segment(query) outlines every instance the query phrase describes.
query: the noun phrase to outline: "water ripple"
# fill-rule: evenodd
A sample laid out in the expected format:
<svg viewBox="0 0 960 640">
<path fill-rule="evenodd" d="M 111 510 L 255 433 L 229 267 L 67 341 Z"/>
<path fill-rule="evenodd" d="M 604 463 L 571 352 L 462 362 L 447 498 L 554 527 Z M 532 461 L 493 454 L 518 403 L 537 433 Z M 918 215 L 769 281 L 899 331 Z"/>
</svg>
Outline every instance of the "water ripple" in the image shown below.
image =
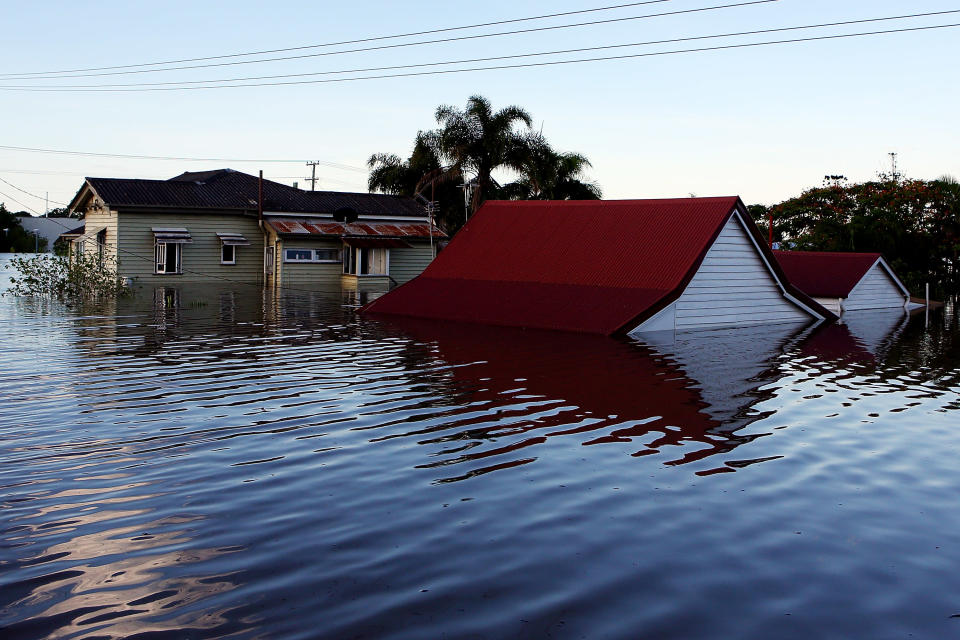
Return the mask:
<svg viewBox="0 0 960 640">
<path fill-rule="evenodd" d="M 960 561 L 956 412 L 960 407 L 960 351 L 952 306 L 932 324 L 876 314 L 823 328 L 778 327 L 756 331 L 720 331 L 638 341 L 419 322 L 382 322 L 359 318 L 338 294 L 280 295 L 184 288 L 173 297 L 147 295 L 97 309 L 67 309 L 53 304 L 0 298 L 0 571 L 0 636 L 11 638 L 243 637 L 744 637 L 948 637 L 956 634 L 960 591 L 950 569 Z"/>
</svg>

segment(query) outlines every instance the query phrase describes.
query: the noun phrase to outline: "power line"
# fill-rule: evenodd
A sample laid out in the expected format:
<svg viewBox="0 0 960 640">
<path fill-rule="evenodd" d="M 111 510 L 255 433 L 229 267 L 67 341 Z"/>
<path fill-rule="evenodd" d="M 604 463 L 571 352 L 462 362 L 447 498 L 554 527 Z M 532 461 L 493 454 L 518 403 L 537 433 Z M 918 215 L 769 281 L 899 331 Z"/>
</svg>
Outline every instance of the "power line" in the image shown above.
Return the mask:
<svg viewBox="0 0 960 640">
<path fill-rule="evenodd" d="M 181 66 L 156 69 L 141 69 L 137 70 L 71 74 L 67 75 L 48 75 L 44 77 L 12 76 L 3 80 L 32 80 L 54 78 L 70 78 L 150 73 L 252 64 L 337 55 L 451 42 L 557 30 L 669 16 L 689 14 L 776 2 L 780 0 L 748 0 L 735 3 L 649 14 L 575 23 L 473 35 L 444 38 L 407 43 L 374 46 L 334 51 L 240 61 Z"/>
<path fill-rule="evenodd" d="M 74 173 L 46 170 L 26 170 L 22 169 L 0 168 L 0 173 L 11 173 L 33 175 L 63 176 L 82 177 L 86 174 L 80 173 Z"/>
<path fill-rule="evenodd" d="M 31 207 L 11 196 L 0 191 L 0 196 L 10 200 L 18 204 L 19 205 L 24 207 L 31 212 L 38 215 L 42 215 Z"/>
<path fill-rule="evenodd" d="M 748 43 L 744 43 L 667 51 L 573 59 L 568 60 L 537 62 L 508 65 L 496 65 L 458 69 L 439 70 L 315 80 L 302 80 L 222 85 L 118 88 L 10 88 L 0 87 L 0 91 L 73 92 L 137 92 L 178 91 L 212 89 L 320 84 L 438 75 L 445 75 L 470 72 L 541 67 L 664 56 L 691 53 L 696 53 L 818 41 L 822 41 L 900 33 L 925 31 L 958 27 L 960 23 L 947 24 L 831 35 Z"/>
<path fill-rule="evenodd" d="M 211 60 L 286 52 L 385 40 L 501 25 L 606 11 L 672 1 L 673 0 L 647 0 L 640 2 L 635 2 L 581 10 L 562 12 L 458 26 L 397 34 L 323 43 L 310 45 L 245 52 L 212 56 L 178 59 L 145 63 L 37 72 L 1 73 L 0 78 L 8 76 L 40 76 L 53 74 L 135 68 Z"/>
<path fill-rule="evenodd" d="M 823 28 L 908 19 L 960 13 L 960 9 L 951 10 L 814 24 L 707 35 L 578 48 L 519 54 L 423 63 L 299 73 L 204 80 L 116 84 L 80 85 L 0 85 L 0 89 L 70 89 L 181 86 L 211 84 L 222 82 L 236 82 L 331 75 L 407 69 L 457 64 L 463 64 L 594 51 L 695 41 Z"/>
<path fill-rule="evenodd" d="M 42 197 L 27 191 L 17 186 L 2 178 L 0 178 L 0 182 L 2 182 L 15 189 L 25 194 L 39 199 L 46 200 L 55 204 L 59 204 L 65 206 L 69 206 L 65 203 L 53 200 L 49 200 L 49 198 Z"/>
<path fill-rule="evenodd" d="M 204 162 L 231 162 L 254 163 L 293 163 L 300 164 L 305 162 L 301 159 L 252 159 L 222 158 L 196 158 L 186 157 L 121 154 L 38 148 L 4 145 L 0 145 L 0 150 L 7 150 L 79 156 L 150 160 Z M 333 168 L 367 173 L 366 169 L 350 165 L 332 162 L 320 161 L 323 166 Z"/>
</svg>

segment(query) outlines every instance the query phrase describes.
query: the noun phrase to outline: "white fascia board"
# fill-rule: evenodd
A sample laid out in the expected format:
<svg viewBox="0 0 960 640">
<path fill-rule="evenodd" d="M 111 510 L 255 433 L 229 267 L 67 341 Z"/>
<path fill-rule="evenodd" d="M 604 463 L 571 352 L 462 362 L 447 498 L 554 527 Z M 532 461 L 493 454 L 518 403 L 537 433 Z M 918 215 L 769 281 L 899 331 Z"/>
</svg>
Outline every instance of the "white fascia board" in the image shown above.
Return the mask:
<svg viewBox="0 0 960 640">
<path fill-rule="evenodd" d="M 875 266 L 878 264 L 882 266 L 901 291 L 909 300 L 910 294 L 908 290 L 899 279 L 890 267 L 881 256 L 874 265 Z M 866 277 L 865 273 L 864 277 Z"/>
<path fill-rule="evenodd" d="M 743 216 L 738 206 L 734 213 L 745 234 L 750 240 L 764 264 L 768 272 L 772 277 L 785 298 L 818 320 L 824 320 L 827 318 L 808 306 L 789 293 L 775 271 L 757 242 L 744 221 Z"/>
<path fill-rule="evenodd" d="M 391 221 L 392 222 L 413 222 L 424 223 L 431 222 L 427 216 L 421 217 L 363 215 L 359 215 L 357 221 L 364 220 Z M 333 214 L 315 213 L 265 212 L 262 215 L 283 218 L 317 218 L 333 220 Z"/>
</svg>

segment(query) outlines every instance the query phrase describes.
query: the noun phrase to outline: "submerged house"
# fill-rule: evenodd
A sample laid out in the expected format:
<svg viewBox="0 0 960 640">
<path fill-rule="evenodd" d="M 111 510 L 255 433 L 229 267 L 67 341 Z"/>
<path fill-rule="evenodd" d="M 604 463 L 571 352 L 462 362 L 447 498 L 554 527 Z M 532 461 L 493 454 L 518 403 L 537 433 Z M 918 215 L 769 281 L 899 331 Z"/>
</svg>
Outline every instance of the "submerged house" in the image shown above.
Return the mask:
<svg viewBox="0 0 960 640">
<path fill-rule="evenodd" d="M 838 315 L 846 311 L 874 309 L 904 309 L 910 306 L 910 294 L 880 253 L 855 253 L 788 251 L 774 251 L 775 256 L 791 282 L 822 305 Z"/>
<path fill-rule="evenodd" d="M 365 312 L 611 335 L 776 323 L 807 323 L 835 317 L 788 281 L 738 197 L 652 200 L 486 202 L 423 274 L 366 306 Z"/>
<path fill-rule="evenodd" d="M 271 285 L 368 286 L 383 288 L 404 283 L 422 271 L 433 260 L 435 241 L 445 235 L 431 223 L 423 209 L 413 199 L 380 194 L 307 191 L 266 180 L 254 176 L 228 169 L 184 173 L 168 180 L 87 178 L 70 204 L 70 210 L 85 213 L 84 227 L 63 235 L 70 240 L 70 250 L 117 260 L 119 274 L 142 283 L 169 284 L 181 281 L 228 281 Z"/>
</svg>

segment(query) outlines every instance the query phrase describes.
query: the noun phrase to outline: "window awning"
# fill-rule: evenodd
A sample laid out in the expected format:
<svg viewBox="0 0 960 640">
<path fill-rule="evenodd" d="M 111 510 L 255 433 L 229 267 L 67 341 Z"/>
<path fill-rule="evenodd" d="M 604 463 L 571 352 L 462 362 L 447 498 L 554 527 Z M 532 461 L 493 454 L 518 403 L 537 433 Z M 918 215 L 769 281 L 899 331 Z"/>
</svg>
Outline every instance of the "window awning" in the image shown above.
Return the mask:
<svg viewBox="0 0 960 640">
<path fill-rule="evenodd" d="M 190 234 L 186 228 L 151 228 L 157 242 L 172 244 L 177 244 L 192 243 L 192 239 Z"/>
<path fill-rule="evenodd" d="M 223 245 L 228 246 L 248 246 L 251 244 L 243 235 L 238 233 L 218 232 L 217 235 Z"/>
<path fill-rule="evenodd" d="M 96 238 L 96 236 L 107 229 L 105 226 L 101 227 L 97 227 L 87 228 L 85 224 L 81 231 L 80 237 L 89 238 Z M 74 233 L 74 231 L 70 231 L 72 232 L 67 233 Z"/>
<path fill-rule="evenodd" d="M 391 238 L 363 237 L 355 238 L 344 238 L 344 243 L 355 248 L 395 248 L 410 247 L 411 245 L 404 240 Z"/>
</svg>

